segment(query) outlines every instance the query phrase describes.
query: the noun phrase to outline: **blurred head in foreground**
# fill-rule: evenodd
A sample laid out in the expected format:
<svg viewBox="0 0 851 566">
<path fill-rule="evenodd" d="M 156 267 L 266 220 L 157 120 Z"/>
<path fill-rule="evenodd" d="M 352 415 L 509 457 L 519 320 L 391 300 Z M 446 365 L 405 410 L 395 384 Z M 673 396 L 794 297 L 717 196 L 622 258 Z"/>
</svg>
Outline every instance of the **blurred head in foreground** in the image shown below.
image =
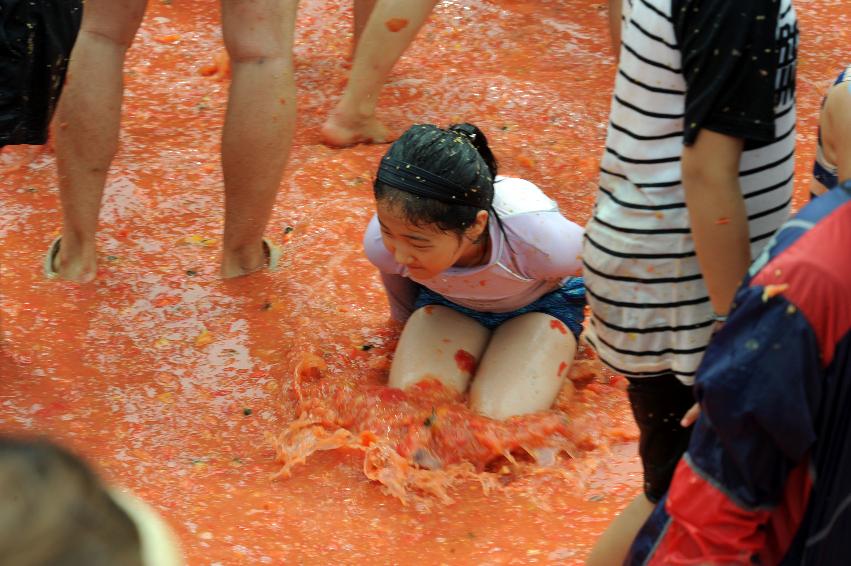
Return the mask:
<svg viewBox="0 0 851 566">
<path fill-rule="evenodd" d="M 154 566 L 169 566 L 182 564 L 182 558 L 174 536 L 159 516 L 148 506 L 133 496 L 107 488 L 84 462 L 66 450 L 43 440 L 19 440 L 0 437 L 0 563 L 18 566 Z"/>
</svg>

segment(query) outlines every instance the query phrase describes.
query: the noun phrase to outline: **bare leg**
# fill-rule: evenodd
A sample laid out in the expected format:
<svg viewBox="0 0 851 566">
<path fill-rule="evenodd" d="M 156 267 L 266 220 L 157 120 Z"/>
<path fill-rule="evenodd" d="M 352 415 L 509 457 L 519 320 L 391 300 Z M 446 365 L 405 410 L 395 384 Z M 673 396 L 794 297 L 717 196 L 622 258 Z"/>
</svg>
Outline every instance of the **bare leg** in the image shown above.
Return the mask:
<svg viewBox="0 0 851 566">
<path fill-rule="evenodd" d="M 355 51 L 355 56 L 349 80 L 342 97 L 323 126 L 322 133 L 324 143 L 334 147 L 343 147 L 359 143 L 383 143 L 389 140 L 388 130 L 374 117 L 378 96 L 393 66 L 414 38 L 435 5 L 436 0 L 377 0 Z"/>
<path fill-rule="evenodd" d="M 97 268 L 95 238 L 102 195 L 109 167 L 117 150 L 123 86 L 123 65 L 126 52 L 143 18 L 147 0 L 87 0 L 80 32 L 72 52 L 67 81 L 57 110 L 56 147 L 60 194 L 63 212 L 63 224 L 61 245 L 55 267 L 60 278 L 82 283 L 94 280 Z"/>
<path fill-rule="evenodd" d="M 644 494 L 640 494 L 610 524 L 598 540 L 591 552 L 586 562 L 586 566 L 606 566 L 623 563 L 631 545 L 638 532 L 652 512 L 655 507 Z"/>
<path fill-rule="evenodd" d="M 288 157 L 294 129 L 296 102 L 292 58 L 292 49 L 297 0 L 222 0 L 223 37 L 232 64 L 232 77 L 222 143 L 222 161 L 225 189 L 225 219 L 221 275 L 226 278 L 247 274 L 262 267 L 265 262 L 262 238 L 270 216 Z"/>
<path fill-rule="evenodd" d="M 354 16 L 352 51 L 352 56 L 358 45 L 371 13 L 375 6 L 376 0 L 353 0 Z"/>
<path fill-rule="evenodd" d="M 576 350 L 576 340 L 565 325 L 550 315 L 539 313 L 529 313 L 512 319 L 504 323 L 495 330 L 477 372 L 471 388 L 470 402 L 473 409 L 491 418 L 498 419 L 545 410 L 550 407 L 562 389 Z M 572 385 L 569 381 L 567 385 L 572 390 Z"/>
<path fill-rule="evenodd" d="M 437 379 L 449 387 L 463 393 L 489 339 L 490 332 L 474 320 L 447 307 L 441 306 L 426 306 L 414 312 L 407 322 L 400 338 L 391 368 L 388 385 L 403 389 L 423 379 Z"/>
</svg>

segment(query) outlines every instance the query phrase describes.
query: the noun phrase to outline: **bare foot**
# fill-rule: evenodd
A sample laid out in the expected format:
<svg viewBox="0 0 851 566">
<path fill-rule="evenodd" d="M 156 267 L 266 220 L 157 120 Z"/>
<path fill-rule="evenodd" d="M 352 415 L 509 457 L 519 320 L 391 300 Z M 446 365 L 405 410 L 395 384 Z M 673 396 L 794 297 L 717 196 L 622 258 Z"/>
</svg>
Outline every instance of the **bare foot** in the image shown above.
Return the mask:
<svg viewBox="0 0 851 566">
<path fill-rule="evenodd" d="M 321 131 L 322 142 L 326 145 L 337 148 L 347 147 L 361 143 L 371 144 L 380 144 L 392 142 L 394 138 L 386 127 L 374 117 L 356 119 L 348 117 L 337 111 L 333 111 L 323 125 Z"/>
<path fill-rule="evenodd" d="M 266 246 L 262 244 L 258 247 L 253 246 L 241 248 L 236 250 L 227 250 L 223 251 L 220 274 L 223 279 L 235 278 L 249 274 L 262 269 L 268 264 L 268 257 Z"/>
<path fill-rule="evenodd" d="M 53 262 L 51 266 L 56 278 L 63 280 L 81 284 L 89 283 L 95 279 L 97 272 L 97 267 L 96 254 L 94 249 L 85 251 L 79 250 L 70 250 L 68 246 L 60 245 L 58 253 L 52 258 Z M 59 242 L 64 245 L 64 240 Z"/>
</svg>

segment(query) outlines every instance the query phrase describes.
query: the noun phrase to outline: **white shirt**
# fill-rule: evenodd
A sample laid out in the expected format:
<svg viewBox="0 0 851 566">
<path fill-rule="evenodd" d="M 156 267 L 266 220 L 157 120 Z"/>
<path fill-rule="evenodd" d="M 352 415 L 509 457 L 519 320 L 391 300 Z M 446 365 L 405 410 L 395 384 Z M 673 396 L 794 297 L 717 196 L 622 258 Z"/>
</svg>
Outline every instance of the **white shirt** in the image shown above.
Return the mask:
<svg viewBox="0 0 851 566">
<path fill-rule="evenodd" d="M 491 255 L 485 264 L 473 267 L 452 267 L 430 279 L 419 279 L 413 276 L 404 265 L 398 263 L 383 244 L 377 215 L 373 217 L 366 231 L 364 245 L 367 257 L 381 272 L 391 305 L 393 318 L 404 320 L 410 315 L 419 285 L 426 287 L 459 305 L 483 312 L 509 312 L 525 306 L 561 286 L 568 277 L 578 274 L 581 269 L 580 253 L 583 231 L 581 227 L 562 216 L 556 203 L 531 182 L 522 179 L 498 176 L 495 183 L 494 208 L 504 227 L 510 246 L 496 221 L 491 219 L 487 225 L 492 244 Z"/>
</svg>

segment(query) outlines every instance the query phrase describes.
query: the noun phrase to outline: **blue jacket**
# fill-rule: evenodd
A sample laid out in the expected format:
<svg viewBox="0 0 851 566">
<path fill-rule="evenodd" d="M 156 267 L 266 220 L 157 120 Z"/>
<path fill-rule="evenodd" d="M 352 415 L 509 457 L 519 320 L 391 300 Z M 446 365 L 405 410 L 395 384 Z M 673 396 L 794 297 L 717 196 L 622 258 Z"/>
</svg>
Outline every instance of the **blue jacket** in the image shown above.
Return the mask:
<svg viewBox="0 0 851 566">
<path fill-rule="evenodd" d="M 696 395 L 702 407 L 686 456 L 680 461 L 669 492 L 640 532 L 625 563 L 630 564 L 799 564 L 826 565 L 851 563 L 851 180 L 813 201 L 778 231 L 737 292 L 729 319 L 710 344 L 696 377 Z"/>
</svg>

